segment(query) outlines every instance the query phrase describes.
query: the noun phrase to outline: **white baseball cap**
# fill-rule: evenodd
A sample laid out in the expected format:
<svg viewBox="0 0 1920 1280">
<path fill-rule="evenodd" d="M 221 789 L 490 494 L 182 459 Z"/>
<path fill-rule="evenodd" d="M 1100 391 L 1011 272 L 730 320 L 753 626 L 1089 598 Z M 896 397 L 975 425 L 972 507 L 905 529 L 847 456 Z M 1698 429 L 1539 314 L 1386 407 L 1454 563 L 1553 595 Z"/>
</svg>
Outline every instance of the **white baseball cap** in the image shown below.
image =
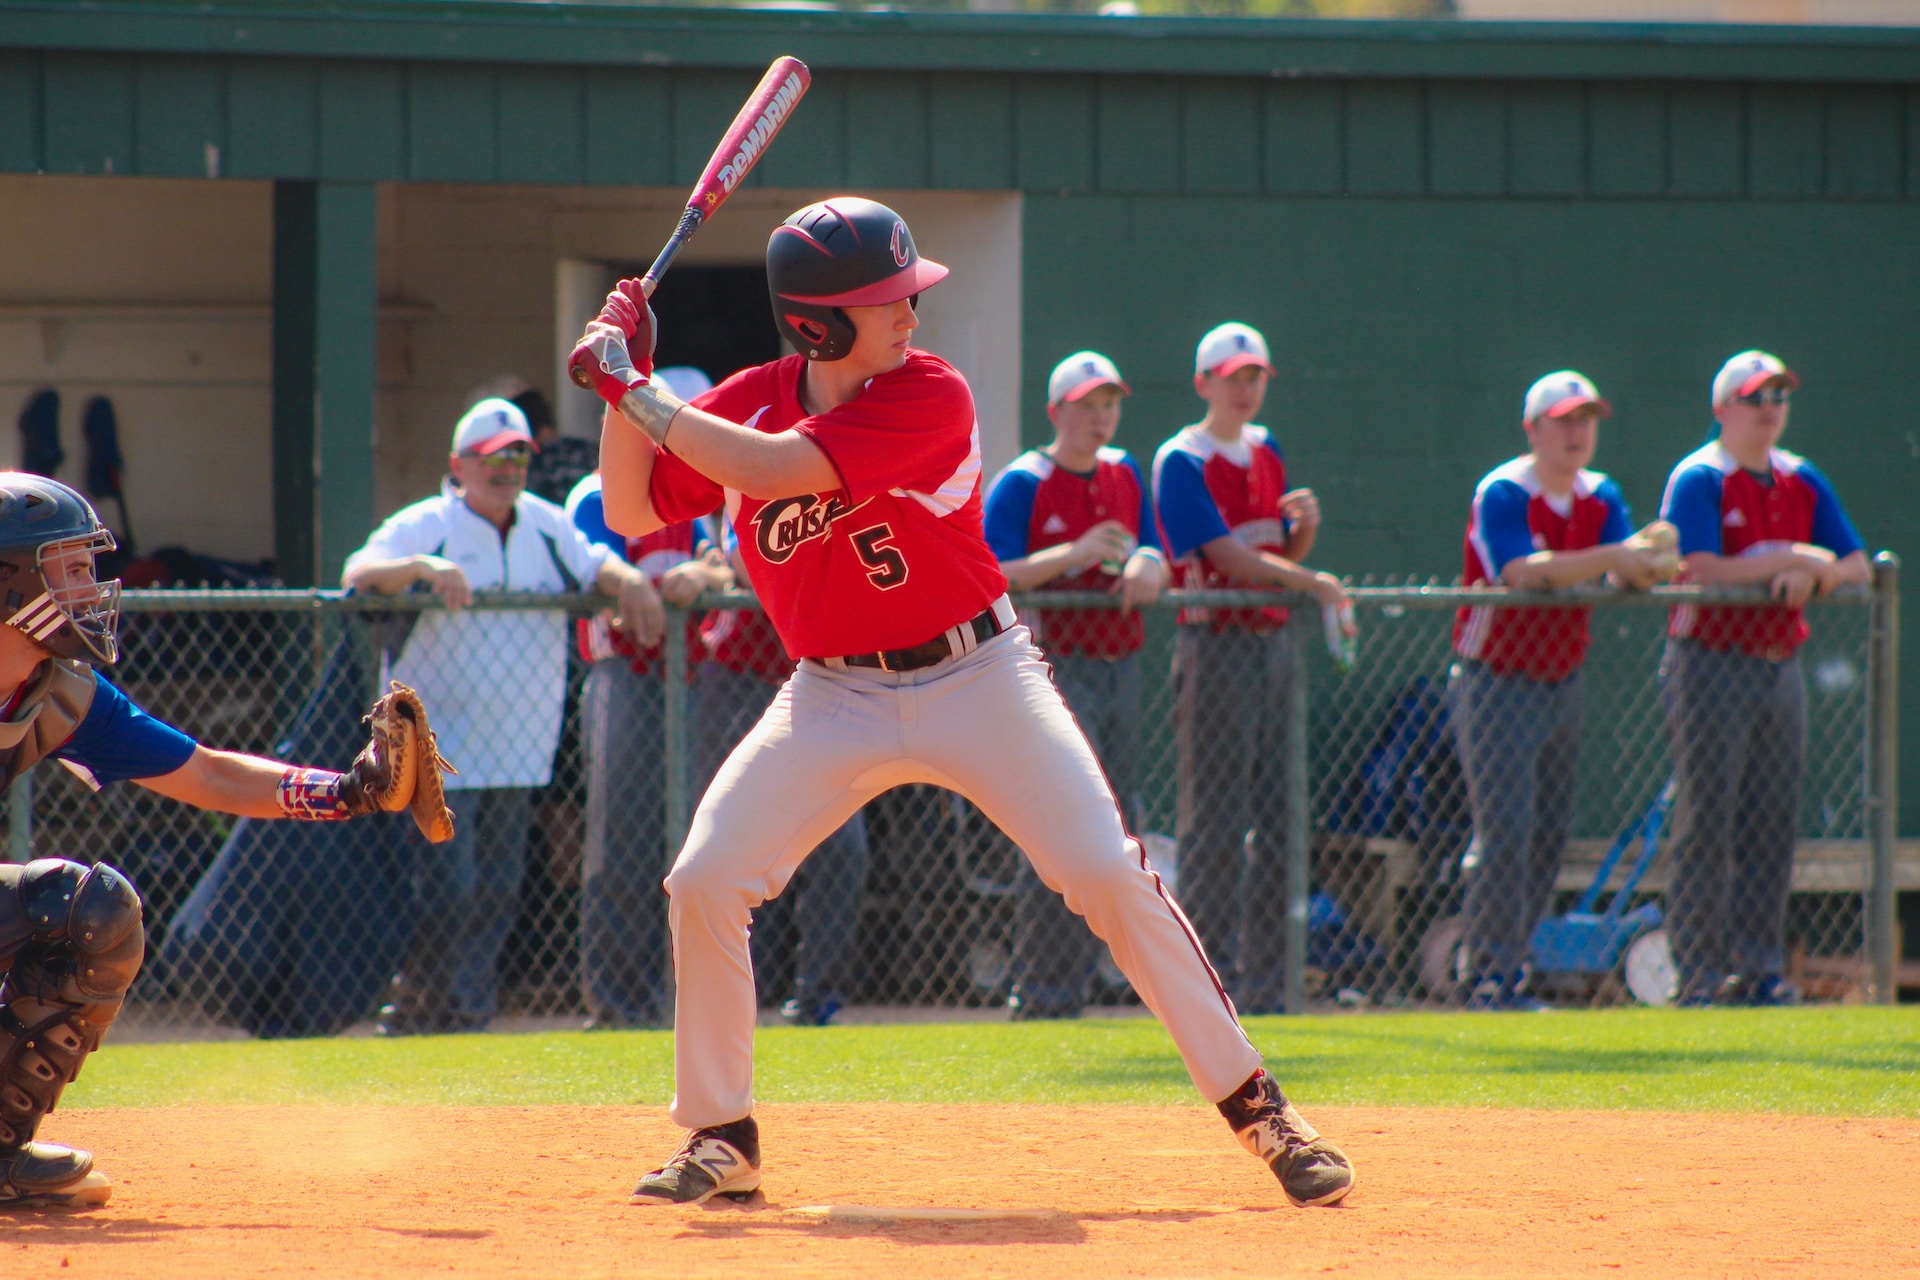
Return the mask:
<svg viewBox="0 0 1920 1280">
<path fill-rule="evenodd" d="M 1130 389 L 1111 360 L 1102 354 L 1089 350 L 1083 350 L 1068 356 L 1055 366 L 1048 379 L 1048 405 L 1078 400 L 1100 386 L 1109 385 L 1117 387 L 1123 395 L 1131 395 Z"/>
<path fill-rule="evenodd" d="M 1600 395 L 1591 380 L 1574 370 L 1560 370 L 1538 379 L 1527 391 L 1524 402 L 1523 421 L 1531 422 L 1543 417 L 1563 417 L 1586 405 L 1596 406 L 1602 418 L 1611 416 L 1611 407 Z"/>
<path fill-rule="evenodd" d="M 1273 373 L 1269 349 L 1263 336 L 1250 326 L 1237 322 L 1227 322 L 1216 327 L 1201 338 L 1196 351 L 1195 374 L 1199 375 L 1209 373 L 1227 376 L 1244 367 L 1255 365 Z"/>
<path fill-rule="evenodd" d="M 1789 388 L 1797 389 L 1800 385 L 1798 377 L 1777 357 L 1761 350 L 1748 350 L 1735 355 L 1726 362 L 1714 379 L 1711 405 L 1716 408 L 1739 396 L 1751 394 L 1771 381 L 1784 381 Z"/>
<path fill-rule="evenodd" d="M 655 370 L 651 378 L 661 384 L 675 396 L 683 401 L 690 401 L 713 388 L 714 383 L 703 370 L 693 366 L 667 366 Z"/>
<path fill-rule="evenodd" d="M 490 396 L 477 402 L 459 420 L 453 434 L 452 450 L 456 454 L 490 454 L 512 443 L 535 444 L 524 412 L 509 400 Z"/>
</svg>

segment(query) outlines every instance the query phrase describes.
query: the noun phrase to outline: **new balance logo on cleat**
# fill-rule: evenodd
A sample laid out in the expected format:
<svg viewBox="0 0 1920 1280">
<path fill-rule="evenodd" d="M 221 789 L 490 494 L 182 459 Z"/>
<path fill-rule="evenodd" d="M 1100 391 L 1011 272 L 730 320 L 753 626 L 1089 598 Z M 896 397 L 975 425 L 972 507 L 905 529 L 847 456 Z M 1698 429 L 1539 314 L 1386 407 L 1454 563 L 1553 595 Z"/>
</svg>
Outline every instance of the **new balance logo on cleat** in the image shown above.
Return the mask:
<svg viewBox="0 0 1920 1280">
<path fill-rule="evenodd" d="M 700 1205 L 718 1195 L 744 1200 L 760 1187 L 758 1128 L 752 1116 L 730 1124 L 691 1131 L 675 1155 L 662 1167 L 643 1176 L 629 1203 L 652 1205 Z"/>
<path fill-rule="evenodd" d="M 1327 1206 L 1337 1203 L 1351 1191 L 1355 1180 L 1351 1164 L 1338 1147 L 1318 1135 L 1284 1096 L 1272 1079 L 1263 1070 L 1250 1079 L 1240 1090 L 1217 1106 L 1242 1145 L 1271 1168 L 1291 1203 L 1297 1207 Z"/>
</svg>

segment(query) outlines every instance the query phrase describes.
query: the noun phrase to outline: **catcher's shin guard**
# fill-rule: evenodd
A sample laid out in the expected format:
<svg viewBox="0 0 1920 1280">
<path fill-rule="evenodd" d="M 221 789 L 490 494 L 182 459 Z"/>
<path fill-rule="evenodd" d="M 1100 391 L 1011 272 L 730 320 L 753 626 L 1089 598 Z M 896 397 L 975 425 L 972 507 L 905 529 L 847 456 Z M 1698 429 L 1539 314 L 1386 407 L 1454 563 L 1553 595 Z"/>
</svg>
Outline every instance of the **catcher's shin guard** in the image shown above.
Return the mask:
<svg viewBox="0 0 1920 1280">
<path fill-rule="evenodd" d="M 76 1078 L 87 1055 L 97 1050 L 143 960 L 144 940 L 140 899 L 126 878 L 105 863 L 88 868 L 65 860 L 48 859 L 32 862 L 0 882 L 0 892 L 13 898 L 0 913 L 0 922 L 24 927 L 25 937 L 0 988 L 0 1158 L 16 1183 L 43 1164 L 29 1147 L 42 1117 L 53 1110 L 65 1086 Z M 56 1149 L 39 1148 L 41 1157 Z"/>
</svg>

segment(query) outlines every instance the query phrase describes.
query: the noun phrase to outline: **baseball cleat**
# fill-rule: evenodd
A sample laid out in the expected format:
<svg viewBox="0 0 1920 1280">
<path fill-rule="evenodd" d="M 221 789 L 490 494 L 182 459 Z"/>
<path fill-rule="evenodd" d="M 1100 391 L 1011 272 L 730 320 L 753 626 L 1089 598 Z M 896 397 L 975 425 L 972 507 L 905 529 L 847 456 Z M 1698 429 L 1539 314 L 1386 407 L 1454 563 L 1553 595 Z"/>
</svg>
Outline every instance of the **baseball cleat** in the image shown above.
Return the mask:
<svg viewBox="0 0 1920 1280">
<path fill-rule="evenodd" d="M 657 1205 L 701 1205 L 717 1195 L 744 1200 L 760 1187 L 760 1158 L 757 1123 L 751 1116 L 733 1123 L 691 1131 L 679 1149 L 663 1167 L 644 1175 L 630 1199 L 630 1204 Z"/>
<path fill-rule="evenodd" d="M 105 1175 L 94 1171 L 91 1153 L 48 1143 L 31 1143 L 0 1156 L 0 1209 L 91 1208 L 106 1204 L 111 1197 L 112 1183 Z"/>
<path fill-rule="evenodd" d="M 1260 1070 L 1218 1107 L 1242 1145 L 1272 1168 L 1290 1202 L 1297 1207 L 1325 1206 L 1337 1203 L 1351 1191 L 1356 1177 L 1351 1164 L 1338 1147 L 1318 1135 L 1286 1098 L 1268 1074 Z"/>
</svg>

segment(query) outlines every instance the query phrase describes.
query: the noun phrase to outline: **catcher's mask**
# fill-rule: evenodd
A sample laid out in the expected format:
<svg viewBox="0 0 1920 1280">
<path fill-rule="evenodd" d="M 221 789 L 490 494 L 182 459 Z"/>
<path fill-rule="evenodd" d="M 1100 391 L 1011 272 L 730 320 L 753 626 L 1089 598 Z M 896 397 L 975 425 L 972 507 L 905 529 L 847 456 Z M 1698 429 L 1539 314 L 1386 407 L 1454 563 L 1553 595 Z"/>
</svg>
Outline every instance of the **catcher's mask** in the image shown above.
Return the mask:
<svg viewBox="0 0 1920 1280">
<path fill-rule="evenodd" d="M 846 358 L 852 348 L 856 330 L 842 307 L 884 305 L 912 297 L 946 277 L 948 268 L 919 256 L 904 220 L 889 207 L 861 197 L 839 196 L 807 206 L 791 215 L 771 235 L 767 251 L 768 282 L 776 326 L 793 347 L 809 360 L 830 361 Z"/>
<path fill-rule="evenodd" d="M 115 549 L 115 539 L 83 496 L 57 480 L 29 473 L 0 471 L 0 621 L 27 635 L 57 657 L 112 665 L 118 658 L 117 630 L 121 584 L 118 578 L 102 584 L 94 579 L 96 555 Z"/>
</svg>

